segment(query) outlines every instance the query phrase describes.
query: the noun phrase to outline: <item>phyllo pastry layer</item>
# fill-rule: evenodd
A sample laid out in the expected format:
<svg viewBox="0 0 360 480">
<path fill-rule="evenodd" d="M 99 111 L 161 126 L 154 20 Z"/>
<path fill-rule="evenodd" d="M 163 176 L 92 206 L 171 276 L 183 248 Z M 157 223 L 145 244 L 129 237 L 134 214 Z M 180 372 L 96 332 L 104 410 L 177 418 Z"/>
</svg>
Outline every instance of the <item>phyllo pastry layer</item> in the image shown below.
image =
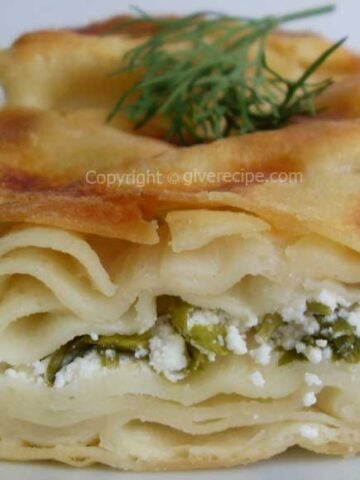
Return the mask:
<svg viewBox="0 0 360 480">
<path fill-rule="evenodd" d="M 172 118 L 149 109 L 148 119 L 139 126 L 120 109 L 110 123 L 104 121 L 120 95 L 138 81 L 141 71 L 109 76 L 134 49 L 155 34 L 157 20 L 132 23 L 126 17 L 80 29 L 31 33 L 20 38 L 11 48 L 0 52 L 0 77 L 8 103 L 0 112 L 0 458 L 18 460 L 56 460 L 78 466 L 99 463 L 132 470 L 197 468 L 231 466 L 262 460 L 297 445 L 316 452 L 347 455 L 360 451 L 360 132 L 359 57 L 343 48 L 336 48 L 310 79 L 325 90 L 313 99 L 303 85 L 302 95 L 312 104 L 293 105 L 288 113 L 286 101 L 273 111 L 290 115 L 283 124 L 265 123 L 268 111 L 255 102 L 247 110 L 253 121 L 246 133 L 264 127 L 266 131 L 242 134 L 241 127 L 233 122 L 228 138 L 213 139 L 224 134 L 222 117 L 202 144 L 196 144 L 196 127 L 183 146 L 167 134 Z M 309 69 L 330 44 L 322 38 L 308 34 L 294 35 L 280 31 L 266 35 L 267 74 L 287 87 Z M 165 47 L 159 57 L 176 61 L 178 49 Z M 138 103 L 146 109 L 146 88 Z M 325 91 L 329 76 L 337 83 Z M 112 31 L 121 22 L 122 33 Z"/>
</svg>

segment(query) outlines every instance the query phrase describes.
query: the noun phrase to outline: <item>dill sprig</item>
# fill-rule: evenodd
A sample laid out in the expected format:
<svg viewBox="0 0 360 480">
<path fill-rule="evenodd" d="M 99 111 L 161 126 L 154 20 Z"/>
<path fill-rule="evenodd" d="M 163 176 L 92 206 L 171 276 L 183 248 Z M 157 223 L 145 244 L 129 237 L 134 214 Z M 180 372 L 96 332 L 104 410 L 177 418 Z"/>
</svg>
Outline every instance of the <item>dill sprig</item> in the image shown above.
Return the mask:
<svg viewBox="0 0 360 480">
<path fill-rule="evenodd" d="M 122 65 L 112 75 L 135 73 L 137 80 L 121 96 L 108 117 L 108 122 L 121 111 L 140 129 L 156 115 L 166 117 L 169 122 L 167 136 L 174 141 L 184 144 L 202 142 L 235 134 L 242 134 L 259 130 L 279 128 L 287 123 L 294 114 L 315 115 L 314 98 L 333 83 L 330 78 L 312 83 L 310 78 L 331 54 L 344 42 L 345 38 L 335 43 L 326 50 L 295 80 L 288 79 L 275 71 L 268 64 L 265 51 L 266 40 L 271 32 L 280 25 L 292 21 L 326 13 L 335 9 L 330 5 L 280 16 L 269 16 L 257 19 L 230 16 L 209 12 L 202 12 L 178 18 L 157 18 L 137 9 L 137 16 L 129 20 L 126 25 L 144 21 L 151 22 L 156 28 L 156 33 L 128 52 L 122 60 Z"/>
</svg>

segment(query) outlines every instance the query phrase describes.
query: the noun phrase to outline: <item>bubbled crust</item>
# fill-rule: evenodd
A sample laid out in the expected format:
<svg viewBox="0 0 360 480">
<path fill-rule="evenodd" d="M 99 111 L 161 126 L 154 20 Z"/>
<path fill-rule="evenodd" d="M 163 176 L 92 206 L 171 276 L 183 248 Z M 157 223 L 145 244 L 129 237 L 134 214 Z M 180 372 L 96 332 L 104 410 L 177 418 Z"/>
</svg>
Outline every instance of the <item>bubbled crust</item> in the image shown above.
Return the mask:
<svg viewBox="0 0 360 480">
<path fill-rule="evenodd" d="M 109 111 L 121 94 L 134 80 L 133 76 L 125 75 L 110 77 L 108 75 L 121 65 L 121 59 L 126 52 L 143 41 L 156 30 L 153 25 L 145 21 L 135 24 L 129 24 L 127 16 L 119 16 L 83 28 L 33 32 L 22 36 L 9 48 L 0 52 L 0 80 L 5 90 L 8 105 L 15 105 L 72 110 L 85 107 L 104 108 Z M 303 72 L 331 43 L 322 37 L 307 33 L 294 34 L 281 31 L 269 36 L 267 47 L 267 60 L 271 67 L 288 78 L 299 78 Z M 359 57 L 345 48 L 341 48 L 329 57 L 313 78 L 315 80 L 331 77 L 338 80 L 360 72 Z"/>
<path fill-rule="evenodd" d="M 110 125 L 103 121 L 116 98 L 135 80 L 130 76 L 108 78 L 108 73 L 118 66 L 120 57 L 154 31 L 146 21 L 131 27 L 127 16 L 122 16 L 78 29 L 37 32 L 24 35 L 0 55 L 0 77 L 7 95 L 7 108 L 0 112 L 0 171 L 1 191 L 0 220 L 41 223 L 145 243 L 156 243 L 157 237 L 155 221 L 164 218 L 168 210 L 186 208 L 227 208 L 245 210 L 262 217 L 284 232 L 311 230 L 330 236 L 338 235 L 341 242 L 359 248 L 359 191 L 356 173 L 359 168 L 360 128 L 357 118 L 360 110 L 359 81 L 359 56 L 342 48 L 330 57 L 319 71 L 319 77 L 331 76 L 339 81 L 317 100 L 321 113 L 315 118 L 296 118 L 291 126 L 272 132 L 261 132 L 185 148 L 164 142 L 166 127 L 162 119 L 156 119 L 140 131 L 134 131 L 132 123 L 119 115 Z M 274 68 L 290 77 L 297 77 L 330 43 L 317 35 L 277 32 L 269 38 L 267 50 L 268 59 Z M 114 174 L 156 174 L 162 181 L 142 186 L 91 184 L 84 179 L 89 170 Z M 183 175 L 195 170 L 208 174 L 234 173 L 261 174 L 264 180 L 252 180 L 248 185 L 243 176 L 229 180 L 198 177 L 189 182 Z M 270 181 L 274 173 L 295 173 L 302 174 L 301 181 L 286 184 Z M 120 33 L 113 28 L 116 24 L 125 28 Z"/>
<path fill-rule="evenodd" d="M 220 140 L 208 144 L 189 147 L 176 147 L 163 141 L 140 137 L 119 130 L 110 124 L 100 124 L 83 115 L 67 114 L 24 108 L 7 108 L 0 112 L 0 176 L 1 188 L 0 221 L 21 221 L 52 225 L 79 231 L 132 240 L 142 243 L 155 243 L 157 239 L 154 221 L 163 218 L 169 210 L 188 208 L 231 208 L 251 212 L 268 221 L 276 228 L 285 231 L 316 231 L 360 251 L 360 184 L 357 177 L 360 167 L 360 120 L 319 120 L 303 121 L 277 131 L 262 132 Z M 94 174 L 87 183 L 85 174 L 89 171 L 123 175 L 117 184 L 94 183 Z M 124 184 L 124 174 L 135 173 L 160 178 L 140 187 L 132 183 Z M 273 174 L 297 172 L 302 175 L 294 182 L 280 183 L 274 179 Z M 253 177 L 247 185 L 245 176 L 225 177 L 235 172 L 260 173 L 262 177 Z M 188 172 L 196 171 L 196 175 L 189 183 Z"/>
</svg>

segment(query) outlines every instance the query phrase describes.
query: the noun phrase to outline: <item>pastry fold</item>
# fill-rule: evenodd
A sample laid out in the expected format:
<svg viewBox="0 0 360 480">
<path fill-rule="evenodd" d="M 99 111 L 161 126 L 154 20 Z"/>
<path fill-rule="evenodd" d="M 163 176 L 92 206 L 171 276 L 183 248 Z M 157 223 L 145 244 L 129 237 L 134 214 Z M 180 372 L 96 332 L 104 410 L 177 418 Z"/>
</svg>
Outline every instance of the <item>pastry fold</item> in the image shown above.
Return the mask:
<svg viewBox="0 0 360 480">
<path fill-rule="evenodd" d="M 347 455 L 360 451 L 360 122 L 357 118 L 358 57 L 342 49 L 323 67 L 342 80 L 318 101 L 334 107 L 310 120 L 299 119 L 283 129 L 218 140 L 205 145 L 180 147 L 163 140 L 161 124 L 150 125 L 148 131 L 136 132 L 125 120 L 103 123 L 104 113 L 121 86 L 116 79 L 104 90 L 105 74 L 122 54 L 139 40 L 138 34 L 99 36 L 101 25 L 82 31 L 44 32 L 25 36 L 0 55 L 0 75 L 9 102 L 0 112 L 0 458 L 16 460 L 56 460 L 77 466 L 99 463 L 131 470 L 204 468 L 240 465 L 270 457 L 296 445 L 321 453 Z M 296 73 L 322 49 L 325 41 L 313 36 L 295 37 L 278 33 L 269 40 L 275 61 Z"/>
</svg>

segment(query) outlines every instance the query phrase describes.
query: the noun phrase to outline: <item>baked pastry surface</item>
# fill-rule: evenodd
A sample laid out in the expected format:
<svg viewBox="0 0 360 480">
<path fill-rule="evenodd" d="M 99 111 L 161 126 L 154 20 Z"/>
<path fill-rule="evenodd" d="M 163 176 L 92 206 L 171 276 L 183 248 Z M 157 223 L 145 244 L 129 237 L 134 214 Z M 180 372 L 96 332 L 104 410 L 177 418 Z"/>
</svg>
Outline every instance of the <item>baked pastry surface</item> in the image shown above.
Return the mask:
<svg viewBox="0 0 360 480">
<path fill-rule="evenodd" d="M 56 460 L 78 466 L 99 463 L 132 470 L 210 468 L 239 465 L 270 457 L 296 445 L 321 453 L 348 455 L 360 451 L 360 367 L 356 360 L 360 294 L 360 134 L 359 57 L 342 48 L 319 69 L 318 78 L 332 76 L 337 82 L 316 101 L 323 110 L 314 118 L 298 117 L 282 129 L 227 138 L 185 148 L 165 140 L 165 121 L 156 119 L 138 131 L 124 116 L 105 124 L 104 119 L 120 91 L 135 79 L 106 78 L 124 53 L 152 31 L 146 23 L 135 31 L 102 35 L 109 22 L 84 29 L 27 33 L 0 55 L 0 78 L 6 94 L 6 104 L 0 113 L 0 365 L 0 458 L 16 460 Z M 53 382 L 46 376 L 50 357 L 74 338 L 88 336 L 95 347 L 111 335 L 136 336 L 151 331 L 147 353 L 123 351 L 116 366 L 102 364 L 98 350 L 90 348 L 55 372 Z M 274 68 L 295 78 L 329 43 L 311 34 L 294 35 L 280 32 L 269 38 L 268 55 Z M 156 302 L 165 296 L 191 306 L 189 315 L 212 317 L 226 330 L 215 341 L 217 350 L 207 349 L 187 331 L 183 333 L 173 318 L 171 307 L 163 316 Z M 331 323 L 341 313 L 354 341 L 349 352 L 336 347 L 331 331 L 325 343 L 316 343 L 319 325 Z M 265 316 L 276 312 L 284 318 L 276 337 L 258 339 Z M 174 363 L 170 350 L 180 348 L 179 360 L 188 361 L 187 367 L 158 362 L 160 341 L 163 354 Z M 205 358 L 203 367 L 190 372 L 188 352 L 195 346 Z M 302 358 L 282 363 L 284 352 L 293 352 L 303 343 Z M 331 309 L 325 314 L 310 310 L 313 301 Z M 317 326 L 313 332 L 295 330 L 300 322 Z M 294 326 L 294 346 L 291 340 L 287 325 Z M 246 352 L 239 344 L 246 338 Z M 167 351 L 166 337 L 173 339 Z"/>
</svg>

